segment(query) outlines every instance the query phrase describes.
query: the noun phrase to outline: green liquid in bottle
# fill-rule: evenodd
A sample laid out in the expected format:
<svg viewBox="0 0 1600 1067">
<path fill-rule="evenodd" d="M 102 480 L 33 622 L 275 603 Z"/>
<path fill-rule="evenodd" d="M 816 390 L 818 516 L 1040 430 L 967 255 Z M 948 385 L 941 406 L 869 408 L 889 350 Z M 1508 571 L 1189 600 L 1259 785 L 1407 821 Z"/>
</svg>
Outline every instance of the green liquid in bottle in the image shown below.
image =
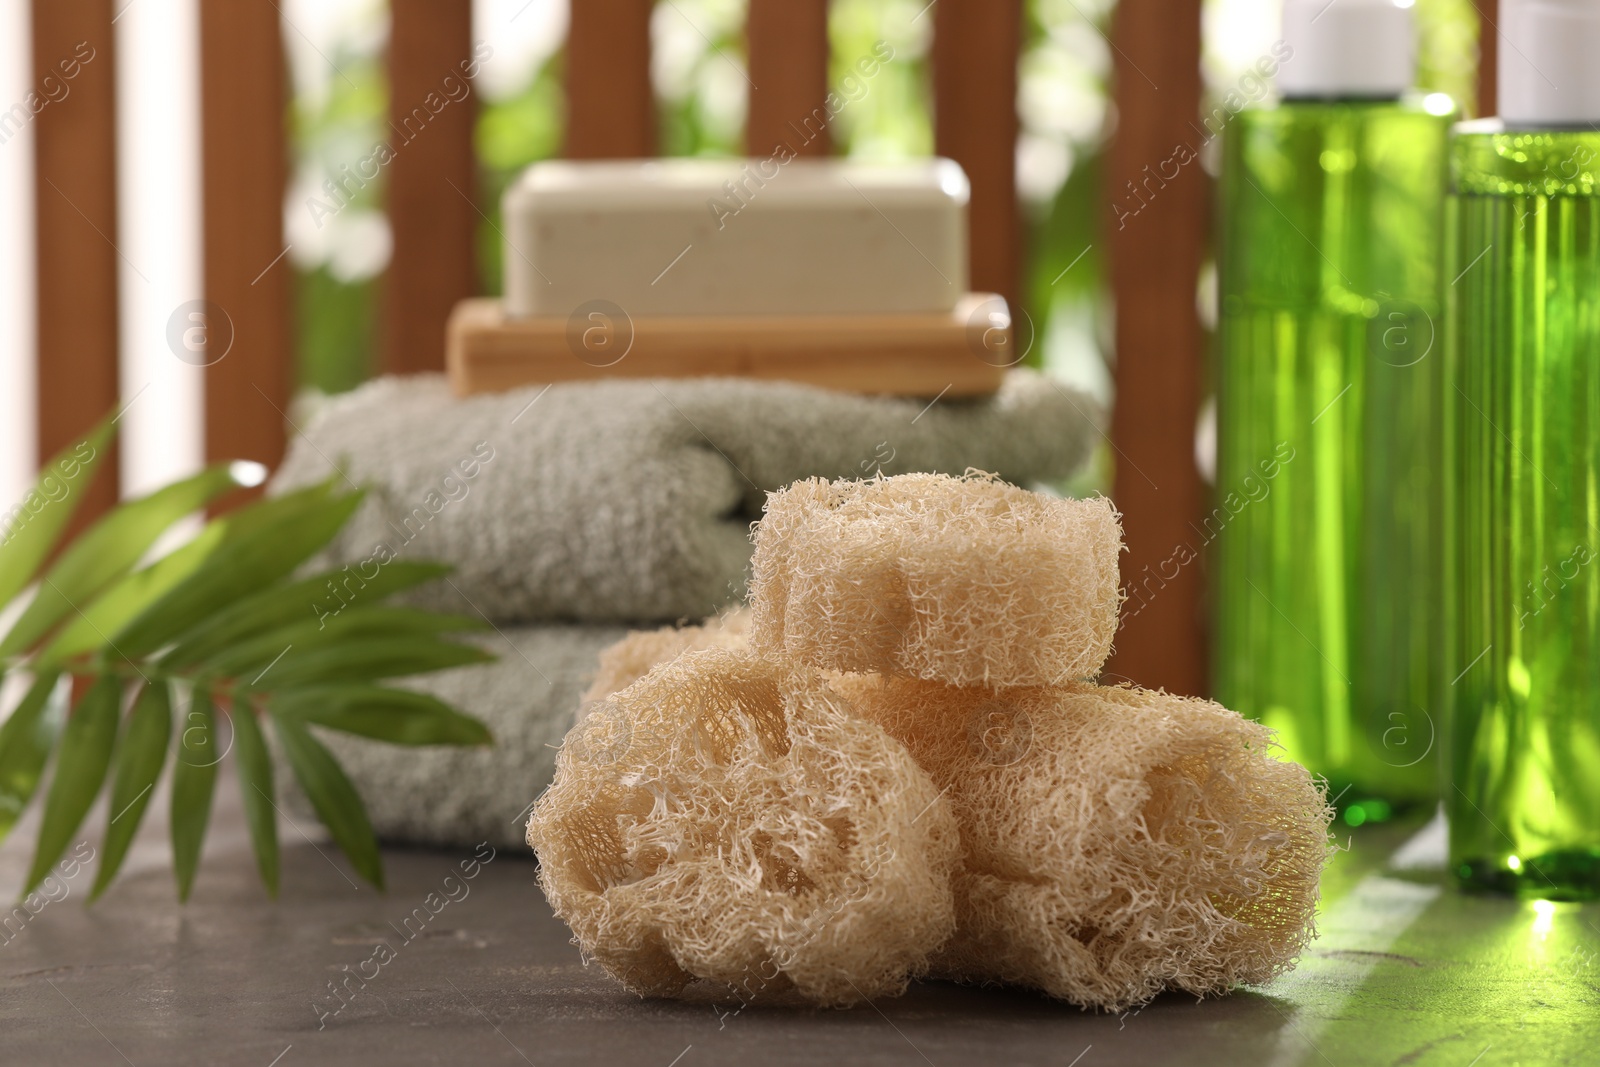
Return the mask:
<svg viewBox="0 0 1600 1067">
<path fill-rule="evenodd" d="M 1238 114 L 1226 132 L 1220 198 L 1217 504 L 1201 534 L 1215 549 L 1214 691 L 1219 701 L 1276 729 L 1289 755 L 1328 778 L 1351 823 L 1387 817 L 1394 804 L 1437 797 L 1438 591 L 1443 575 L 1437 546 L 1440 352 L 1435 344 L 1444 213 L 1445 151 L 1453 107 L 1441 97 L 1419 102 L 1299 102 Z"/>
<path fill-rule="evenodd" d="M 1453 239 L 1447 355 L 1448 508 L 1446 639 L 1451 705 L 1449 816 L 1451 864 L 1461 884 L 1537 897 L 1572 899 L 1600 897 L 1600 232 L 1600 132 L 1512 132 L 1490 121 L 1461 125 L 1451 147 Z"/>
</svg>

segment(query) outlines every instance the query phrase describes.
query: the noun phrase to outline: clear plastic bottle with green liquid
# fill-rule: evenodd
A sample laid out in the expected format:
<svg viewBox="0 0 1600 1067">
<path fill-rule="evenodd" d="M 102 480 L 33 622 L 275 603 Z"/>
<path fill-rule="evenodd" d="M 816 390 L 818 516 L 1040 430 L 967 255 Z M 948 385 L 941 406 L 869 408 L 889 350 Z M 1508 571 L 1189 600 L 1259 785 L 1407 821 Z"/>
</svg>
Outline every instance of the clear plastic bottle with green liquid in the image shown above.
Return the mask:
<svg viewBox="0 0 1600 1067">
<path fill-rule="evenodd" d="M 1459 125 L 1451 143 L 1452 262 L 1447 339 L 1447 661 L 1452 707 L 1447 805 L 1452 867 L 1461 885 L 1551 899 L 1600 898 L 1600 131 L 1600 4 L 1590 0 L 1504 0 L 1498 118 Z"/>
<path fill-rule="evenodd" d="M 1383 818 L 1404 803 L 1436 799 L 1441 694 L 1438 613 L 1443 574 L 1440 553 L 1440 306 L 1447 136 L 1456 107 L 1447 96 L 1413 94 L 1414 36 L 1411 10 L 1394 0 L 1286 0 L 1283 33 L 1291 51 L 1278 72 L 1281 104 L 1239 112 L 1226 130 L 1220 187 L 1217 506 L 1203 525 L 1213 550 L 1214 630 L 1213 688 L 1218 700 L 1275 728 L 1289 755 L 1327 778 L 1349 824 Z"/>
</svg>

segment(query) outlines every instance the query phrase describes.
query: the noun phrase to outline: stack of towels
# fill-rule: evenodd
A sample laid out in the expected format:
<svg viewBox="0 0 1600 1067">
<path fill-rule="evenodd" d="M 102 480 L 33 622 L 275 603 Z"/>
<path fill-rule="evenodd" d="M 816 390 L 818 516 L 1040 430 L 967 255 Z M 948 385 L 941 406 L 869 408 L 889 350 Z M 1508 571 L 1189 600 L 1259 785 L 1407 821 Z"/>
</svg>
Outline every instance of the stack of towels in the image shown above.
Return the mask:
<svg viewBox="0 0 1600 1067">
<path fill-rule="evenodd" d="M 361 581 L 395 558 L 439 560 L 456 568 L 450 577 L 410 595 L 416 605 L 479 617 L 492 625 L 482 639 L 498 662 L 417 678 L 412 684 L 485 721 L 497 741 L 491 749 L 400 748 L 344 735 L 323 734 L 361 793 L 380 838 L 417 844 L 521 846 L 530 802 L 553 776 L 556 749 L 574 722 L 604 650 L 637 628 L 700 620 L 744 599 L 751 557 L 750 524 L 760 518 L 766 495 L 799 480 L 983 469 L 1024 487 L 1066 479 L 1082 465 L 1099 435 L 1099 413 L 1091 399 L 1035 372 L 1017 368 L 994 397 L 964 401 L 864 397 L 797 385 L 727 379 L 609 381 L 559 384 L 458 400 L 440 375 L 379 379 L 324 404 L 298 434 L 272 485 L 275 494 L 334 476 L 369 491 L 366 503 L 314 566 L 347 568 L 351 579 L 310 610 L 320 616 L 359 601 Z"/>
</svg>

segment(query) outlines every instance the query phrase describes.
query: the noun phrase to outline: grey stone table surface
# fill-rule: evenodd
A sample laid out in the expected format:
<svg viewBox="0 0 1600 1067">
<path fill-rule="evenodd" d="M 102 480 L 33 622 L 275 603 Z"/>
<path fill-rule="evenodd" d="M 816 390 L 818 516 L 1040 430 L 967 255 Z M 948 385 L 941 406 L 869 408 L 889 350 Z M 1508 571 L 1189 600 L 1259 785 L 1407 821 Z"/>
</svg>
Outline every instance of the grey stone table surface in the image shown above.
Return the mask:
<svg viewBox="0 0 1600 1067">
<path fill-rule="evenodd" d="M 165 800 L 158 797 L 121 879 L 100 902 L 85 908 L 91 865 L 64 878 L 38 913 L 10 912 L 0 935 L 0 1065 L 232 1064 L 285 1067 L 313 1064 L 630 1064 L 645 1067 L 702 1067 L 713 1064 L 908 1064 L 935 1067 L 996 1063 L 1091 1067 L 1138 1064 L 1354 1067 L 1369 1064 L 1463 1067 L 1600 1063 L 1600 907 L 1463 898 L 1441 881 L 1438 830 L 1413 823 L 1358 830 L 1329 870 L 1319 939 L 1296 972 L 1270 987 L 1206 1001 L 1171 995 L 1123 1016 L 1087 1013 L 1022 992 L 923 982 L 902 997 L 839 1012 L 779 1004 L 744 1008 L 708 994 L 685 1001 L 646 1001 L 627 994 L 582 960 L 536 887 L 534 862 L 526 854 L 386 849 L 387 893 L 361 886 L 312 826 L 283 824 L 283 886 L 275 903 L 260 890 L 231 782 L 225 779 L 194 898 L 182 907 L 175 900 L 164 838 Z M 0 849 L 0 876 L 9 894 L 21 883 L 35 826 L 26 819 Z M 83 839 L 98 851 L 99 832 L 90 825 Z"/>
</svg>

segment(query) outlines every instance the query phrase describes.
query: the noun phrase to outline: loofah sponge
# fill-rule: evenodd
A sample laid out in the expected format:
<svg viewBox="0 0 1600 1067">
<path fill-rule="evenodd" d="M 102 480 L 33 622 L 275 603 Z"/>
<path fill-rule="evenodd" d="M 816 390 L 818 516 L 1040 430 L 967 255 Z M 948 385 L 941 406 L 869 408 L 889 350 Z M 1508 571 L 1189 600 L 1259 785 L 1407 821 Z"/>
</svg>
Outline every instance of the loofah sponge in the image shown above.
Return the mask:
<svg viewBox="0 0 1600 1067">
<path fill-rule="evenodd" d="M 1117 1010 L 1146 1001 L 1166 987 L 1204 995 L 1270 979 L 1288 969 L 1313 934 L 1319 875 L 1329 852 L 1326 832 L 1333 812 L 1304 767 L 1274 758 L 1269 730 L 1211 702 L 1134 689 L 1086 685 L 1001 691 L 961 689 L 910 680 L 856 676 L 835 680 L 834 686 L 908 747 L 950 800 L 961 829 L 966 866 L 957 876 L 958 933 L 935 962 L 935 976 L 1028 985 L 1081 1006 Z"/>
<path fill-rule="evenodd" d="M 583 951 L 629 988 L 642 994 L 673 995 L 697 977 L 730 984 L 743 996 L 790 988 L 818 1004 L 839 1005 L 901 992 L 955 928 L 951 877 L 960 852 L 959 835 L 945 800 L 903 747 L 876 725 L 853 714 L 817 672 L 765 662 L 745 652 L 716 649 L 688 653 L 657 668 L 595 709 L 569 737 L 558 756 L 556 780 L 533 810 L 527 839 L 541 857 L 540 882 L 557 914 L 567 921 Z"/>
<path fill-rule="evenodd" d="M 683 652 L 714 648 L 742 649 L 748 646 L 747 630 L 750 614 L 747 607 L 730 609 L 700 625 L 662 627 L 658 629 L 632 632 L 600 653 L 598 672 L 582 699 L 583 705 L 577 721 L 581 722 L 594 702 L 602 701 L 645 675 L 657 664 L 671 660 Z"/>
<path fill-rule="evenodd" d="M 751 646 L 756 652 L 831 670 L 888 673 L 964 686 L 1046 685 L 1095 676 L 1109 654 L 1122 598 L 1118 587 L 1119 517 L 1107 499 L 1057 499 L 1011 486 L 990 475 L 970 471 L 964 476 L 909 474 L 864 481 L 803 480 L 769 496 L 763 521 L 756 527 L 751 592 Z"/>
</svg>

